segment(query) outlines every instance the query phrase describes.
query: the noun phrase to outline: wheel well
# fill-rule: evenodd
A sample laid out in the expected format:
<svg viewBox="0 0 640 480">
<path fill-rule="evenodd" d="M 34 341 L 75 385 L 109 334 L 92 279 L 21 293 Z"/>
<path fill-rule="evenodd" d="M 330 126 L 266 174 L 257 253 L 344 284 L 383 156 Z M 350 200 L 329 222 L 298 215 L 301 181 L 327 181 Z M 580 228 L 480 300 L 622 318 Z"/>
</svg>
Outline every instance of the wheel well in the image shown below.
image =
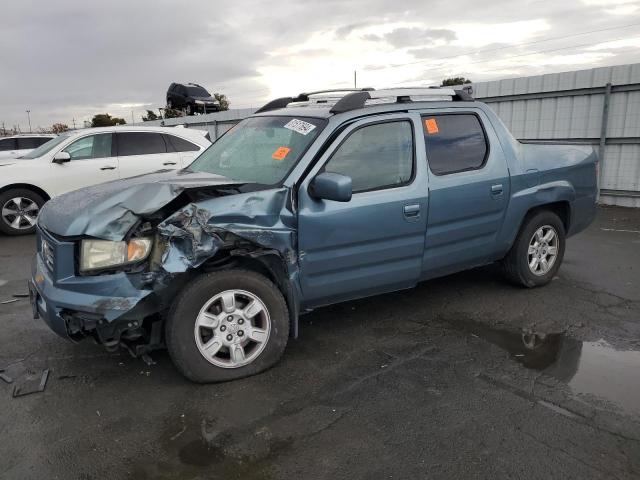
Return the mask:
<svg viewBox="0 0 640 480">
<path fill-rule="evenodd" d="M 237 253 L 233 251 L 223 250 L 202 265 L 199 270 L 206 272 L 237 268 L 253 271 L 264 276 L 274 283 L 281 292 L 285 298 L 290 317 L 290 336 L 297 337 L 298 327 L 298 309 L 293 288 L 290 284 L 283 259 L 275 252 L 261 252 L 258 250 L 250 252 L 241 251 Z"/>
<path fill-rule="evenodd" d="M 25 189 L 30 190 L 36 193 L 42 197 L 46 201 L 50 200 L 51 198 L 45 191 L 40 188 L 33 185 L 27 184 L 13 184 L 0 188 L 0 193 L 4 193 L 6 191 L 13 189 Z"/>
<path fill-rule="evenodd" d="M 529 217 L 541 211 L 546 210 L 551 211 L 560 217 L 560 218 L 563 223 L 566 232 L 568 232 L 570 225 L 571 218 L 570 217 L 570 206 L 569 202 L 565 201 L 556 202 L 540 205 L 532 208 L 528 211 L 526 217 Z"/>
</svg>

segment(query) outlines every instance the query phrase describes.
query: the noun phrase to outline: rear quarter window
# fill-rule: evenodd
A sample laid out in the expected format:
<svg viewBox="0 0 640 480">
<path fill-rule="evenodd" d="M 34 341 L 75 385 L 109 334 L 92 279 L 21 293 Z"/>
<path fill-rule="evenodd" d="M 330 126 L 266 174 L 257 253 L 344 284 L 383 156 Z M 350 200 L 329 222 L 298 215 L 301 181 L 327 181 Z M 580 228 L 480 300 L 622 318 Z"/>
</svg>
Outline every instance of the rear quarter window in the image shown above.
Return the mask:
<svg viewBox="0 0 640 480">
<path fill-rule="evenodd" d="M 165 134 L 163 135 L 167 145 L 168 151 L 180 152 L 199 151 L 200 147 L 193 143 L 182 138 L 173 135 Z"/>
<path fill-rule="evenodd" d="M 428 164 L 431 172 L 437 175 L 445 175 L 465 171 L 479 169 L 484 166 L 488 152 L 488 146 L 485 133 L 478 117 L 473 114 L 439 114 L 435 115 L 423 116 L 422 120 Z"/>
</svg>

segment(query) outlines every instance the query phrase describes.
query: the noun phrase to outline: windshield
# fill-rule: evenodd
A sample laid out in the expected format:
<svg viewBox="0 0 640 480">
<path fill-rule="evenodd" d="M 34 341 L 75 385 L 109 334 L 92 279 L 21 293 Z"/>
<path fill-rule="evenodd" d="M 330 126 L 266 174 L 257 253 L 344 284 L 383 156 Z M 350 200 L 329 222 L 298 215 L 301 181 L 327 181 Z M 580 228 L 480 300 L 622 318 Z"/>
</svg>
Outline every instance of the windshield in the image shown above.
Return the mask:
<svg viewBox="0 0 640 480">
<path fill-rule="evenodd" d="M 50 151 L 58 145 L 69 138 L 69 135 L 60 135 L 43 144 L 37 148 L 22 156 L 19 158 L 28 159 L 32 159 L 40 157 Z"/>
<path fill-rule="evenodd" d="M 224 176 L 236 180 L 271 185 L 281 182 L 326 125 L 326 120 L 314 118 L 300 119 L 288 116 L 254 117 L 243 120 L 212 145 L 195 160 L 188 169 L 192 171 L 212 173 Z"/>
<path fill-rule="evenodd" d="M 186 86 L 187 91 L 188 95 L 196 97 L 209 97 L 210 95 L 204 88 L 200 87 Z"/>
</svg>

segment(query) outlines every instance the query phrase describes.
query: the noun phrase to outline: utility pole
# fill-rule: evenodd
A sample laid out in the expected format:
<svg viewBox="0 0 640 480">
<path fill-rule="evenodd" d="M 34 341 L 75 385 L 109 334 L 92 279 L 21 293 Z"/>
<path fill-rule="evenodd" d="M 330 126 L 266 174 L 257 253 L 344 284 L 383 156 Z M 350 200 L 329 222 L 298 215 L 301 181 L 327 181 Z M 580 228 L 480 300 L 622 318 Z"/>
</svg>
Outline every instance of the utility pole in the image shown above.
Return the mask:
<svg viewBox="0 0 640 480">
<path fill-rule="evenodd" d="M 30 110 L 28 109 L 27 108 L 26 112 L 28 116 L 29 130 L 30 133 L 32 133 L 31 123 L 30 118 Z"/>
<path fill-rule="evenodd" d="M 76 130 L 76 127 L 75 118 L 72 119 L 73 125 L 74 130 Z"/>
<path fill-rule="evenodd" d="M 355 69 L 354 71 L 354 89 L 358 88 L 357 87 L 357 73 Z"/>
</svg>

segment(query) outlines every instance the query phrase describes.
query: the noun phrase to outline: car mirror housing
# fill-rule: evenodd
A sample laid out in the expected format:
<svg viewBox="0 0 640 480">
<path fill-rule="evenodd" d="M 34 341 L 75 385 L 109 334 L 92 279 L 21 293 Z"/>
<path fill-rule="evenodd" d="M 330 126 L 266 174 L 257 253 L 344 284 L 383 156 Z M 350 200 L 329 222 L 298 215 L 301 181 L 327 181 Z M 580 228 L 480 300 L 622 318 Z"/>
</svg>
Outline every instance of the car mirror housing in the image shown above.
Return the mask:
<svg viewBox="0 0 640 480">
<path fill-rule="evenodd" d="M 323 172 L 316 176 L 312 181 L 310 185 L 310 195 L 316 198 L 336 201 L 341 202 L 349 202 L 352 197 L 352 179 L 348 176 L 336 173 L 328 172 Z"/>
<path fill-rule="evenodd" d="M 56 154 L 53 159 L 53 163 L 60 164 L 69 162 L 71 159 L 71 157 L 69 153 L 64 151 L 61 151 Z"/>
</svg>

